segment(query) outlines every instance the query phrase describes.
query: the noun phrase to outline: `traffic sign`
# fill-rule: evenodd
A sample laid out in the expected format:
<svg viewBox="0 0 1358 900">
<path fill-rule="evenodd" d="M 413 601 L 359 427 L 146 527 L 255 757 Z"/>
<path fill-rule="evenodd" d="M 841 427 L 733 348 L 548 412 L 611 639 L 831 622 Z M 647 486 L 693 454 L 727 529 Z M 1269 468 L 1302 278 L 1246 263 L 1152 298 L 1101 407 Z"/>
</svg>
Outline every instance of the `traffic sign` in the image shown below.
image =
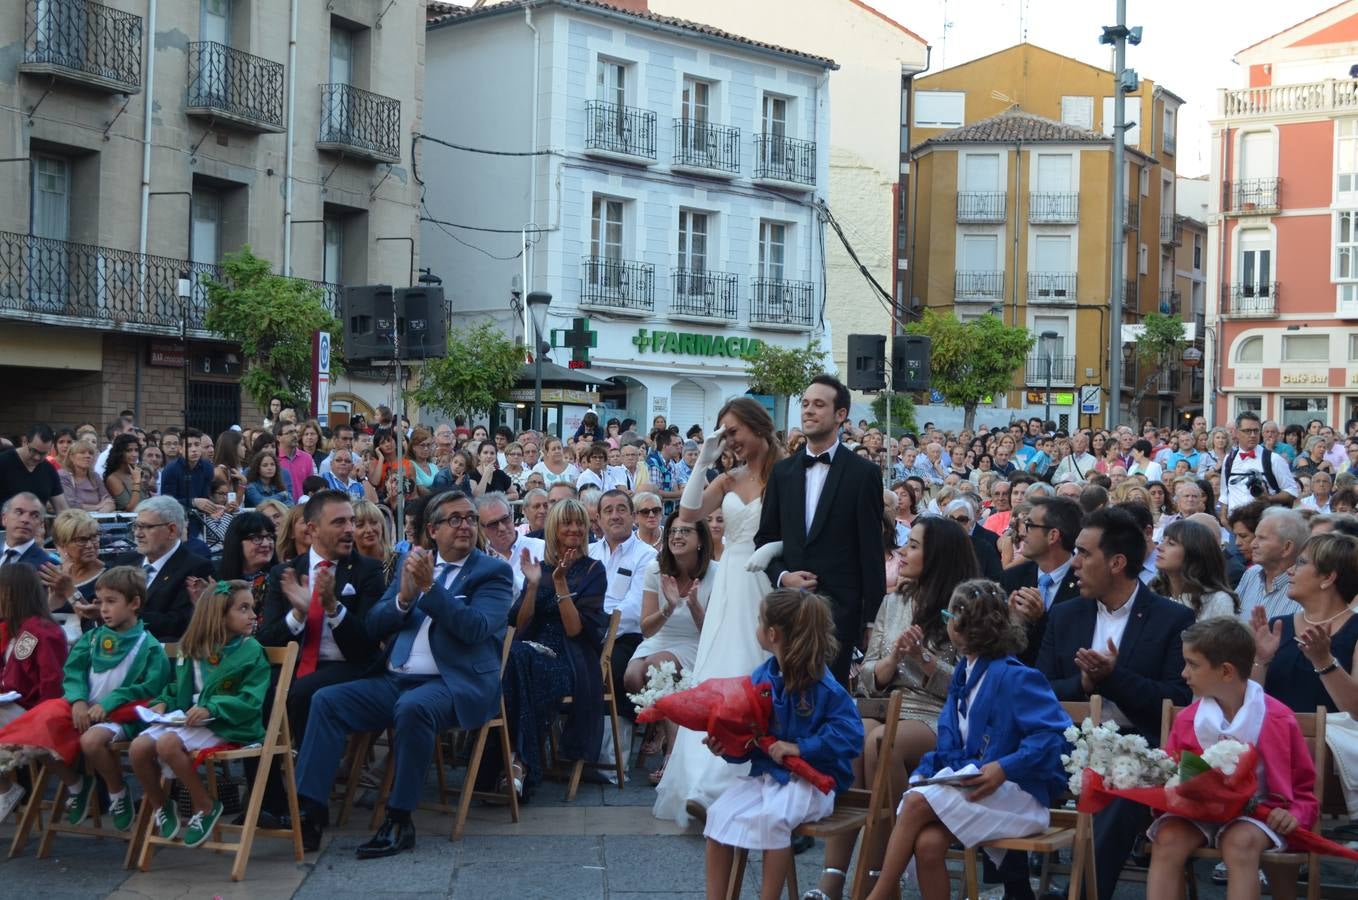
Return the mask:
<svg viewBox="0 0 1358 900">
<path fill-rule="evenodd" d="M 1100 385 L 1082 385 L 1079 390 L 1080 415 L 1099 415 L 1102 410 L 1102 389 Z"/>
</svg>

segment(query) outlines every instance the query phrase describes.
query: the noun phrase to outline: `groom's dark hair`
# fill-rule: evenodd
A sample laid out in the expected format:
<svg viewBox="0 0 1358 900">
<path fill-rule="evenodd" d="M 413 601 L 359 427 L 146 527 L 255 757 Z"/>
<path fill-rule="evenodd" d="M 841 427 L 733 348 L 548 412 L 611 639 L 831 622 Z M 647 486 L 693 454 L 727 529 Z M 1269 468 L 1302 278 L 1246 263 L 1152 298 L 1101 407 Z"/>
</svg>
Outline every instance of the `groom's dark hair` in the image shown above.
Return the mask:
<svg viewBox="0 0 1358 900">
<path fill-rule="evenodd" d="M 849 389 L 839 380 L 828 374 L 820 374 L 811 379 L 810 384 L 819 384 L 831 388 L 835 393 L 835 401 L 834 406 L 835 410 L 844 409 L 848 414 L 851 404 L 851 397 Z"/>
</svg>

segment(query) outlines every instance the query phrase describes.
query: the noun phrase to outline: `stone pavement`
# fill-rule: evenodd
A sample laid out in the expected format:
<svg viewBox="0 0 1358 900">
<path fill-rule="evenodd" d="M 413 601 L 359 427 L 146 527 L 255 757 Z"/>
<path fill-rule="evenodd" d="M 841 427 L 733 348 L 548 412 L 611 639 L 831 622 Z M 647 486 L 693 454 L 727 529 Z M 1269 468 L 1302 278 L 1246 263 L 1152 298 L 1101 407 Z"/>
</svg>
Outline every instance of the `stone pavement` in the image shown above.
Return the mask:
<svg viewBox="0 0 1358 900">
<path fill-rule="evenodd" d="M 228 858 L 203 850 L 160 849 L 150 872 L 127 873 L 121 867 L 124 844 L 78 837 L 58 836 L 49 859 L 34 860 L 35 840 L 18 859 L 0 861 L 0 897 L 84 900 L 91 897 L 143 900 L 151 898 L 282 900 L 322 900 L 358 896 L 474 900 L 509 897 L 519 900 L 640 900 L 659 897 L 697 900 L 703 890 L 703 839 L 653 818 L 649 812 L 654 795 L 642 769 L 635 769 L 623 790 L 611 785 L 582 784 L 575 804 L 564 804 L 564 785 L 548 782 L 523 809 L 519 826 L 510 824 L 507 809 L 474 805 L 463 841 L 449 842 L 450 817 L 421 811 L 416 817 L 419 839 L 415 852 L 387 860 L 357 861 L 353 849 L 368 837 L 369 808 L 356 808 L 348 828 L 328 831 L 321 852 L 295 864 L 285 842 L 259 840 L 244 881 L 231 883 Z M 816 884 L 824 845 L 798 857 L 799 882 L 803 890 Z M 752 859 L 743 896 L 757 897 L 759 867 L 757 855 Z M 1224 889 L 1209 884 L 1204 867 L 1198 886 L 1203 900 L 1223 897 Z M 1145 897 L 1142 885 L 1120 887 L 1116 900 Z M 1 846 L 8 848 L 13 819 L 0 829 Z M 984 896 L 998 899 L 998 888 Z"/>
</svg>

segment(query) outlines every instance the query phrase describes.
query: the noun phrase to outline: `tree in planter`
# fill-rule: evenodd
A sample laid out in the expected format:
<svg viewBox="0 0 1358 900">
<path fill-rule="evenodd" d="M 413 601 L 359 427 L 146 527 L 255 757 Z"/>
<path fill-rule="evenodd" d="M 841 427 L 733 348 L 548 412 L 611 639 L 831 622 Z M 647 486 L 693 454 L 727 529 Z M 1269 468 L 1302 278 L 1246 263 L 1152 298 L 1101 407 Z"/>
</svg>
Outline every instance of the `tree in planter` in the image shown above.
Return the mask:
<svg viewBox="0 0 1358 900">
<path fill-rule="evenodd" d="M 342 338 L 341 322 L 325 307 L 323 292 L 305 281 L 272 273 L 270 262 L 253 254 L 248 244 L 239 251 L 225 256 L 221 268 L 221 279 L 205 281 L 208 304 L 205 326 L 241 346 L 243 361 L 242 388 L 260 409 L 268 410 L 271 397 L 282 396 L 286 406 L 297 406 L 309 398 L 313 364 L 313 334 L 318 331 L 329 333 L 336 351 L 332 356 L 332 375 L 339 367 L 334 361 Z"/>
<path fill-rule="evenodd" d="M 1169 315 L 1149 313 L 1142 319 L 1143 330 L 1133 344 L 1134 354 L 1144 378 L 1139 379 L 1135 385 L 1131 406 L 1133 419 L 1139 417 L 1140 404 L 1145 396 L 1163 373 L 1167 373 L 1169 367 L 1177 362 L 1186 344 L 1184 325 L 1179 314 Z"/>
<path fill-rule="evenodd" d="M 888 393 L 884 392 L 875 397 L 871 403 L 871 407 L 875 420 L 872 424 L 895 437 L 907 432 L 916 433 L 915 405 L 912 397 L 908 394 Z M 890 422 L 887 423 L 888 398 L 889 398 Z"/>
<path fill-rule="evenodd" d="M 941 314 L 926 308 L 922 319 L 907 326 L 908 332 L 931 337 L 930 382 L 933 389 L 939 391 L 947 404 L 964 408 L 964 429 L 974 430 L 976 409 L 985 397 L 1004 393 L 1011 389 L 1015 371 L 1023 367 L 1035 338 L 1023 327 L 1006 325 L 997 317 L 988 314 L 965 324 L 950 314 Z"/>
<path fill-rule="evenodd" d="M 753 393 L 774 395 L 779 406 L 779 415 L 775 416 L 775 423 L 780 426 L 787 421 L 787 403 L 790 397 L 800 395 L 814 377 L 826 371 L 826 352 L 818 346 L 809 341 L 805 348 L 783 348 L 762 342 L 749 358 L 748 367 L 749 390 Z"/>
<path fill-rule="evenodd" d="M 450 329 L 447 356 L 425 361 L 420 371 L 418 385 L 410 395 L 421 407 L 450 415 L 465 415 L 470 418 L 480 414 L 489 414 L 513 386 L 525 359 L 525 348 L 510 340 L 489 320 L 468 329 Z"/>
</svg>

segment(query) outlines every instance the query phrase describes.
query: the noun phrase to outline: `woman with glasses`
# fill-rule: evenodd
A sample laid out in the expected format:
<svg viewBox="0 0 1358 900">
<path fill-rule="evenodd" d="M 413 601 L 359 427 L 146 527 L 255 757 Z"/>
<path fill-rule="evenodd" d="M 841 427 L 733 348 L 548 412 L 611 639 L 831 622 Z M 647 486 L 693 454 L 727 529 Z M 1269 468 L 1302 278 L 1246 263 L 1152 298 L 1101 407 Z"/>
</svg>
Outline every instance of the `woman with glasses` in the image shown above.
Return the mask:
<svg viewBox="0 0 1358 900">
<path fill-rule="evenodd" d="M 502 471 L 509 477 L 513 490 L 512 501 L 527 491 L 524 486 L 527 479 L 532 473 L 525 463 L 524 449 L 521 443 L 511 442 L 505 447 L 505 465 Z"/>
<path fill-rule="evenodd" d="M 638 693 L 645 687 L 651 668 L 671 661 L 680 674 L 693 670 L 713 579 L 709 577 L 716 564 L 712 562 L 712 538 L 704 520 L 690 524 L 677 522 L 679 512 L 675 511 L 665 520 L 665 543 L 657 556 L 648 563 L 643 576 L 641 628 L 644 639 L 636 648 L 624 674 L 623 683 L 627 693 Z M 663 745 L 666 763 L 678 726 L 665 722 Z M 658 784 L 664 772 L 664 763 L 648 776 L 652 784 Z"/>
<path fill-rule="evenodd" d="M 648 491 L 637 494 L 634 498 L 637 525 L 636 532 L 638 539 L 660 551 L 662 537 L 663 505 L 659 495 Z"/>
<path fill-rule="evenodd" d="M 431 494 L 435 478 L 439 472 L 434 460 L 436 445 L 432 432 L 423 427 L 416 427 L 410 436 L 411 466 L 414 472 L 416 491 L 419 496 L 427 496 Z"/>
<path fill-rule="evenodd" d="M 257 610 L 261 610 L 269 572 L 277 563 L 275 526 L 271 519 L 257 511 L 246 511 L 234 517 L 224 535 L 220 558 L 217 564 L 217 578 L 223 581 L 244 580 L 250 583 Z"/>
<path fill-rule="evenodd" d="M 49 608 L 67 635 L 68 643 L 79 637 L 81 632 L 96 627 L 101 621 L 98 605 L 95 601 L 95 584 L 106 567 L 99 557 L 100 541 L 100 526 L 88 512 L 76 509 L 69 509 L 57 515 L 52 527 L 52 535 L 61 563 L 44 565 L 39 573 L 48 591 Z"/>
</svg>

